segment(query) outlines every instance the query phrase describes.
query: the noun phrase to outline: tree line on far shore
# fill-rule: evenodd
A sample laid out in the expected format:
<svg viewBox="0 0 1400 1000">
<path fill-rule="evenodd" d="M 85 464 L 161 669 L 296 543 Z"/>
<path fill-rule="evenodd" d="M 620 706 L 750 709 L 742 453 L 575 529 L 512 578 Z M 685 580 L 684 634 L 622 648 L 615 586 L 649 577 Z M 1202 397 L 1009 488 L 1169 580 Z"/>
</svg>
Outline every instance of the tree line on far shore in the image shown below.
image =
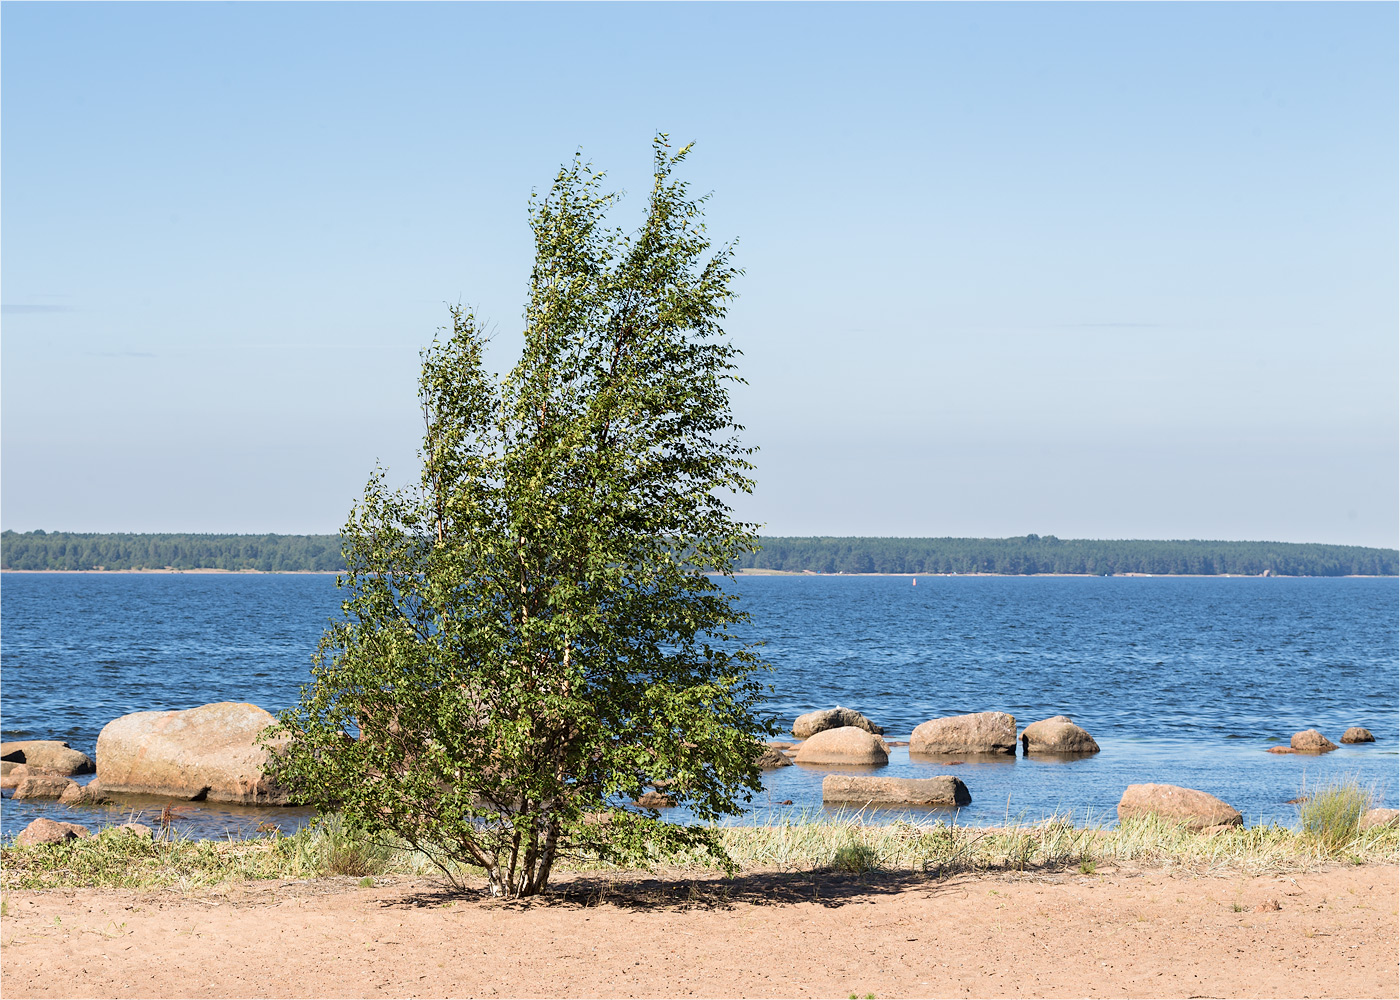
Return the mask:
<svg viewBox="0 0 1400 1000">
<path fill-rule="evenodd" d="M 1028 535 L 1002 539 L 833 537 L 763 537 L 759 552 L 741 558 L 734 568 L 821 573 L 931 573 L 1052 574 L 1259 575 L 1267 572 L 1281 576 L 1388 576 L 1400 574 L 1400 550 L 1310 543 L 1058 539 L 1053 536 Z M 11 570 L 62 570 L 207 569 L 274 572 L 314 571 L 341 572 L 344 568 L 339 535 L 125 534 L 5 531 L 0 537 L 0 568 Z"/>
<path fill-rule="evenodd" d="M 1066 539 L 1032 534 L 1008 538 L 883 538 L 855 537 L 761 538 L 762 549 L 741 562 L 740 568 L 823 573 L 961 574 L 980 573 L 1015 575 L 1054 574 L 1110 575 L 1132 573 L 1163 575 L 1262 575 L 1297 576 L 1396 575 L 1400 570 L 1400 550 L 1310 543 L 1182 540 L 1110 540 Z"/>
<path fill-rule="evenodd" d="M 39 531 L 20 533 L 6 531 L 0 534 L 0 568 L 11 570 L 184 570 L 205 569 L 274 572 L 310 571 L 339 572 L 345 569 L 339 534 L 316 535 L 150 534 L 47 532 Z"/>
</svg>

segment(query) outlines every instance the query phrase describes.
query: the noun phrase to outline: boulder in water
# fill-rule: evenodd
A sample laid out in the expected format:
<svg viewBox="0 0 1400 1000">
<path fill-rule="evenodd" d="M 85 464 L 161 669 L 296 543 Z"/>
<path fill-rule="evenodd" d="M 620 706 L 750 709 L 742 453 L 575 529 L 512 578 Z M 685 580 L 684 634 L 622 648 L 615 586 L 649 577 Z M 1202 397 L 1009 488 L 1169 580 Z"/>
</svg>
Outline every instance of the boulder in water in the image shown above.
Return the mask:
<svg viewBox="0 0 1400 1000">
<path fill-rule="evenodd" d="M 181 711 L 138 712 L 116 719 L 103 728 L 97 742 L 98 780 L 106 793 L 146 794 L 193 800 L 265 805 L 290 805 L 289 794 L 270 780 L 265 771 L 268 751 L 258 744 L 262 732 L 276 721 L 271 714 L 252 704 L 224 702 Z"/>
<path fill-rule="evenodd" d="M 982 712 L 930 720 L 916 727 L 911 737 L 910 752 L 921 754 L 1014 754 L 1017 743 L 1016 721 L 1012 715 L 1002 712 Z"/>
<path fill-rule="evenodd" d="M 803 742 L 796 753 L 796 762 L 800 764 L 866 764 L 883 765 L 888 763 L 888 749 L 880 738 L 858 727 L 847 726 L 822 731 Z"/>
<path fill-rule="evenodd" d="M 961 806 L 970 804 L 971 796 L 965 784 L 958 777 L 945 775 L 920 779 L 843 775 L 826 775 L 822 785 L 823 801 L 868 804 L 882 806 Z"/>
<path fill-rule="evenodd" d="M 1061 715 L 1030 724 L 1021 733 L 1020 740 L 1024 754 L 1091 754 L 1099 752 L 1100 747 L 1088 732 L 1071 721 L 1068 717 Z"/>
<path fill-rule="evenodd" d="M 792 765 L 793 761 L 784 753 L 782 748 L 771 746 L 765 746 L 757 761 L 760 770 L 769 770 Z"/>
<path fill-rule="evenodd" d="M 1218 798 L 1203 791 L 1164 784 L 1134 784 L 1125 789 L 1117 808 L 1117 817 L 1121 820 L 1152 815 L 1197 831 L 1219 826 L 1238 826 L 1244 823 L 1240 812 Z"/>
<path fill-rule="evenodd" d="M 68 787 L 64 791 L 58 800 L 64 805 L 101 805 L 110 802 L 100 783 L 95 779 L 85 785 L 80 785 L 76 782 L 70 782 Z"/>
<path fill-rule="evenodd" d="M 54 821 L 44 816 L 34 820 L 17 835 L 15 845 L 19 847 L 26 847 L 35 845 L 63 843 L 69 840 L 88 838 L 91 834 L 87 828 L 77 824 Z"/>
<path fill-rule="evenodd" d="M 64 776 L 41 774 L 37 775 L 31 774 L 18 783 L 12 797 L 17 800 L 58 800 L 72 787 L 77 787 L 77 783 Z"/>
<path fill-rule="evenodd" d="M 86 754 L 71 748 L 67 742 L 48 740 L 28 740 L 0 743 L 0 761 L 27 765 L 31 773 L 44 773 L 65 776 L 92 773 L 95 769 L 93 762 Z"/>
<path fill-rule="evenodd" d="M 1315 729 L 1309 729 L 1294 734 L 1290 741 L 1290 746 L 1294 751 L 1306 753 L 1324 753 L 1338 749 L 1338 746 Z"/>
<path fill-rule="evenodd" d="M 876 725 L 860 713 L 848 708 L 837 706 L 836 708 L 809 712 L 798 717 L 792 728 L 793 735 L 800 739 L 806 739 L 820 732 L 836 728 L 855 727 L 875 735 L 883 735 L 884 728 Z"/>
<path fill-rule="evenodd" d="M 1341 743 L 1346 744 L 1355 744 L 1375 742 L 1375 737 L 1370 731 L 1362 727 L 1349 727 L 1344 733 L 1341 739 Z"/>
</svg>

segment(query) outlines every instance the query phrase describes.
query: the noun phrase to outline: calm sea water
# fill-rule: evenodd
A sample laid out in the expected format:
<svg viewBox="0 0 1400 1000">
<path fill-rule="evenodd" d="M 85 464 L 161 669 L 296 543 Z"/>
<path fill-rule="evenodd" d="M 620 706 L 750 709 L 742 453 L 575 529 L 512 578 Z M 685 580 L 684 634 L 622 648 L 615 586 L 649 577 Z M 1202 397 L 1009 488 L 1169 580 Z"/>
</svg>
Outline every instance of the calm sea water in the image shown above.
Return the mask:
<svg viewBox="0 0 1400 1000">
<path fill-rule="evenodd" d="M 1386 579 L 970 578 L 808 577 L 746 577 L 736 582 L 773 670 L 770 708 L 786 726 L 801 712 L 838 703 L 859 709 L 899 740 L 926 719 L 972 711 L 1007 710 L 1022 724 L 1056 714 L 1069 715 L 1095 735 L 1103 752 L 1070 762 L 1027 759 L 950 766 L 912 758 L 901 748 L 879 773 L 896 777 L 959 773 L 974 796 L 957 821 L 984 825 L 1071 809 L 1082 821 L 1109 819 L 1126 784 L 1153 781 L 1204 789 L 1234 804 L 1250 822 L 1294 822 L 1295 807 L 1285 804 L 1306 786 L 1352 775 L 1395 806 L 1400 732 L 1400 580 Z M 230 700 L 254 702 L 276 713 L 293 702 L 309 675 L 310 653 L 339 600 L 332 576 L 312 575 L 7 574 L 3 575 L 0 725 L 4 739 L 63 739 L 92 755 L 101 726 L 121 714 Z M 743 822 L 793 810 L 819 811 L 822 769 L 795 766 L 768 773 L 766 789 Z M 308 819 L 305 810 L 258 811 L 188 803 L 179 822 L 187 832 L 210 837 L 249 829 L 269 816 L 288 829 Z M 123 821 L 132 810 L 160 808 L 159 801 L 131 802 L 106 810 L 11 801 L 7 791 L 0 820 L 8 836 L 39 814 L 92 824 Z M 1316 727 L 1335 740 L 1350 724 L 1368 727 L 1379 742 L 1316 757 L 1270 755 L 1265 751 L 1300 729 Z"/>
</svg>

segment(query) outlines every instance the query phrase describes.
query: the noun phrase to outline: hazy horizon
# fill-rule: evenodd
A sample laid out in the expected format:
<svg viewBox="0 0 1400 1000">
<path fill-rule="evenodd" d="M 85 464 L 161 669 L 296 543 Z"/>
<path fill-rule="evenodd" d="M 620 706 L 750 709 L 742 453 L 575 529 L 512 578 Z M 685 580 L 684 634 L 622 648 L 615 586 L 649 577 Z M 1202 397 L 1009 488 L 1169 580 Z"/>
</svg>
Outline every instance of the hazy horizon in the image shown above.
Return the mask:
<svg viewBox="0 0 1400 1000">
<path fill-rule="evenodd" d="M 1040 5 L 4 5 L 0 45 L 0 169 L 4 177 L 0 526 L 11 530 L 335 534 L 378 460 L 397 484 L 416 476 L 418 354 L 460 299 L 497 329 L 487 363 L 505 371 L 517 348 L 532 249 L 524 206 L 578 148 L 626 192 L 614 219 L 630 231 L 641 219 L 654 132 L 697 145 L 682 174 L 711 199 L 708 230 L 718 244 L 736 238 L 743 276 L 725 329 L 744 352 L 733 406 L 757 455 L 758 490 L 735 508 L 770 536 L 1261 540 L 1400 547 L 1400 14 L 1394 4 Z"/>
</svg>

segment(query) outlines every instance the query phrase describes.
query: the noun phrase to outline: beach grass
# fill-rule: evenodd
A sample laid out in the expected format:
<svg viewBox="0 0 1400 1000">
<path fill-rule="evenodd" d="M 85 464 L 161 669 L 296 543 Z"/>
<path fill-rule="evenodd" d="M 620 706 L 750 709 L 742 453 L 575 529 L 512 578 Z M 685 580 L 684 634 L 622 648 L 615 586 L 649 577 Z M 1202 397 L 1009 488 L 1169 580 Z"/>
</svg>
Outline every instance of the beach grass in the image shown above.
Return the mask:
<svg viewBox="0 0 1400 1000">
<path fill-rule="evenodd" d="M 1361 816 L 1371 807 L 1374 796 L 1353 778 L 1336 778 L 1307 794 L 1300 807 L 1299 820 L 1303 830 L 1327 843 L 1337 845 L 1344 844 L 1356 836 Z"/>
<path fill-rule="evenodd" d="M 936 878 L 968 873 L 1021 871 L 1064 872 L 1085 875 L 1121 866 L 1169 868 L 1198 873 L 1285 873 L 1315 870 L 1341 864 L 1396 863 L 1400 858 L 1400 836 L 1394 826 L 1359 830 L 1356 822 L 1370 795 L 1345 781 L 1312 793 L 1296 828 L 1267 824 L 1203 834 L 1151 817 L 1110 826 L 1077 823 L 1068 815 L 1032 824 L 1011 823 L 992 829 L 915 818 L 874 824 L 865 813 L 842 815 L 796 813 L 780 824 L 721 828 L 722 843 L 739 871 L 830 872 L 876 877 L 883 872 L 913 872 Z M 287 837 L 277 832 L 245 839 L 193 840 L 168 832 L 147 840 L 111 827 L 90 838 L 26 848 L 0 846 L 0 885 L 4 890 L 93 887 L 194 889 L 243 880 L 345 878 L 358 880 L 438 874 L 426 856 L 403 847 L 357 837 L 333 816 Z M 710 877 L 723 871 L 718 860 L 701 853 L 674 857 L 658 852 L 647 869 Z M 560 867 L 580 871 L 628 871 L 587 856 L 568 858 Z"/>
</svg>

